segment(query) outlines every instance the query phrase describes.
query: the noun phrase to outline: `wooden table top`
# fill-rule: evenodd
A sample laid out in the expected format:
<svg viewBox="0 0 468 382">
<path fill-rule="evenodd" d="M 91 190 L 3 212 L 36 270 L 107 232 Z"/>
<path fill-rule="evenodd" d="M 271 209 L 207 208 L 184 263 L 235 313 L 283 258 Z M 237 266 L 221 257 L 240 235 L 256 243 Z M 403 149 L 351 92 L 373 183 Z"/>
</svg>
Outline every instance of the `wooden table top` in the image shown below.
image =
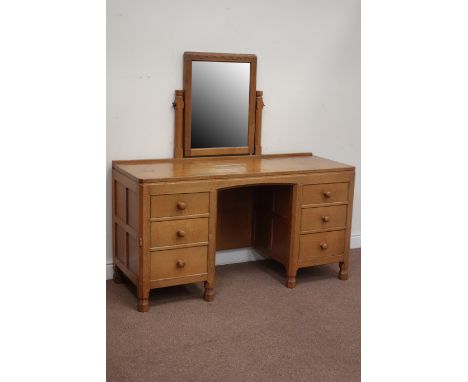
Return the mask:
<svg viewBox="0 0 468 382">
<path fill-rule="evenodd" d="M 119 161 L 113 161 L 113 168 L 141 183 L 151 183 L 167 181 L 245 177 L 264 175 L 277 175 L 337 171 L 352 171 L 355 167 L 316 156 L 313 156 L 309 153 L 300 153 L 298 154 L 286 154 L 251 156 L 233 156 L 174 159 Z"/>
</svg>

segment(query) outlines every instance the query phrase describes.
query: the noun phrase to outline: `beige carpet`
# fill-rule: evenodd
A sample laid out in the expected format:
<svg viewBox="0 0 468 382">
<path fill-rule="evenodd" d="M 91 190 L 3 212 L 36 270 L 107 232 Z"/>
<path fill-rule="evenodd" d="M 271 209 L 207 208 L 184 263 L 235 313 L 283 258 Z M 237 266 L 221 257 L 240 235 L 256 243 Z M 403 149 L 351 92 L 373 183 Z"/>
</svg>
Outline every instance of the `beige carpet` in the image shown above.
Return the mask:
<svg viewBox="0 0 468 382">
<path fill-rule="evenodd" d="M 151 292 L 149 313 L 136 312 L 135 288 L 129 283 L 117 285 L 107 280 L 107 380 L 112 382 L 171 381 L 332 381 L 348 382 L 360 380 L 360 249 L 351 251 L 349 281 L 337 280 L 338 264 L 298 270 L 297 288 L 290 290 L 284 286 L 285 277 L 283 268 L 271 260 L 221 266 L 217 266 L 217 281 L 215 302 L 209 303 L 202 300 L 202 283 L 159 289 Z"/>
</svg>

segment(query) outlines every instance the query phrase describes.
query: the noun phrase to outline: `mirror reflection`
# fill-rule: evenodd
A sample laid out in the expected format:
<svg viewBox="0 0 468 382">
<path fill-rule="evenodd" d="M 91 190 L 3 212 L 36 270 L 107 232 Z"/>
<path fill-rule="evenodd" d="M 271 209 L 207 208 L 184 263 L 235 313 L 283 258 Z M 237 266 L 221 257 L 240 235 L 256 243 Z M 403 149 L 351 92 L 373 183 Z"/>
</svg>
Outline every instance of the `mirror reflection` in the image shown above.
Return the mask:
<svg viewBox="0 0 468 382">
<path fill-rule="evenodd" d="M 250 71 L 250 63 L 192 61 L 192 99 L 191 122 L 191 148 L 243 147 L 248 145 L 248 127 Z"/>
</svg>

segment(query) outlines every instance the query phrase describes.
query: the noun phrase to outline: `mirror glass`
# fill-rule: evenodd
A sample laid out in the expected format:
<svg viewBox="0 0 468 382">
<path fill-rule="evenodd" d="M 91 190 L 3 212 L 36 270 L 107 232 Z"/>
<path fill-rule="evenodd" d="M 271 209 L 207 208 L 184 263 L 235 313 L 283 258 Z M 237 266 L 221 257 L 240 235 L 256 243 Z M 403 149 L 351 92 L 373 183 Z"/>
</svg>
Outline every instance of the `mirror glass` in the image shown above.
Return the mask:
<svg viewBox="0 0 468 382">
<path fill-rule="evenodd" d="M 249 97 L 250 71 L 250 63 L 244 63 L 197 61 L 192 61 L 192 106 L 191 115 L 191 148 L 248 147 Z"/>
</svg>

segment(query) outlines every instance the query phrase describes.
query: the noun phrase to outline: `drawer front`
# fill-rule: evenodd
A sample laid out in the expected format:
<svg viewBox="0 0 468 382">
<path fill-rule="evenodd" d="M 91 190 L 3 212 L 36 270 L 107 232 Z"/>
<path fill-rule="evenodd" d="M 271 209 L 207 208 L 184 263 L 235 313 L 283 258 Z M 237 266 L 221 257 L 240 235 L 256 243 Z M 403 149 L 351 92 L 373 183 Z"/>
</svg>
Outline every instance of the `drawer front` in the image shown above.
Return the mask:
<svg viewBox="0 0 468 382">
<path fill-rule="evenodd" d="M 151 218 L 168 217 L 172 217 L 192 215 L 208 213 L 209 209 L 209 193 L 191 193 L 187 194 L 157 195 L 151 197 Z"/>
<path fill-rule="evenodd" d="M 332 183 L 330 184 L 304 185 L 303 189 L 302 202 L 303 205 L 312 204 L 332 203 L 337 202 L 343 202 L 348 201 L 348 183 Z"/>
<path fill-rule="evenodd" d="M 308 231 L 342 227 L 344 228 L 346 224 L 347 209 L 347 205 L 341 205 L 337 206 L 321 207 L 306 208 L 302 210 L 301 223 L 301 231 Z"/>
<path fill-rule="evenodd" d="M 201 246 L 199 247 L 195 247 L 175 249 L 151 252 L 150 280 L 156 280 L 172 278 L 176 278 L 207 273 L 207 246 Z"/>
<path fill-rule="evenodd" d="M 186 219 L 151 222 L 151 247 L 156 247 L 203 242 L 208 242 L 208 218 L 195 218 L 193 219 Z"/>
<path fill-rule="evenodd" d="M 304 234 L 300 236 L 300 253 L 299 257 L 301 262 L 319 258 L 339 256 L 344 254 L 345 244 L 345 230 L 341 230 L 339 231 L 335 231 L 310 234 Z"/>
</svg>

